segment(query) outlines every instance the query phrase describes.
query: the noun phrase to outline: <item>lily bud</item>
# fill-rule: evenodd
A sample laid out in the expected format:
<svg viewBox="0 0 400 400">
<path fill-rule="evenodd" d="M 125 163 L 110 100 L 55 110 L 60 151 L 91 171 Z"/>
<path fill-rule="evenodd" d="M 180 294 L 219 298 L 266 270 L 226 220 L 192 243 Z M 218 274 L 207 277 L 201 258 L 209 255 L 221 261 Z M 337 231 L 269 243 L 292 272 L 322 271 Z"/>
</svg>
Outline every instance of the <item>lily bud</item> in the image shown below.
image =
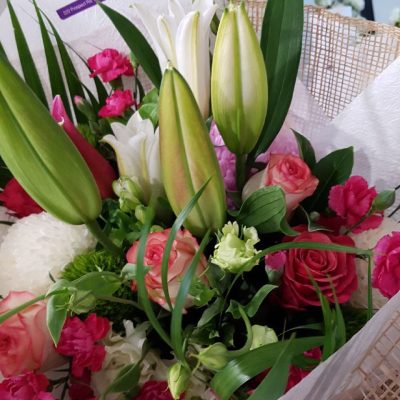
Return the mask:
<svg viewBox="0 0 400 400">
<path fill-rule="evenodd" d="M 191 371 L 186 367 L 182 364 L 178 362 L 168 369 L 168 386 L 172 396 L 174 400 L 178 400 L 182 394 L 187 390 L 190 381 L 191 375 Z"/>
<path fill-rule="evenodd" d="M 219 370 L 225 367 L 229 360 L 229 352 L 226 347 L 223 343 L 216 343 L 202 350 L 197 356 L 200 362 L 207 368 L 213 370 Z"/>
<path fill-rule="evenodd" d="M 178 215 L 199 190 L 208 182 L 204 192 L 185 222 L 185 227 L 197 236 L 203 236 L 208 229 L 216 230 L 222 227 L 224 223 L 226 206 L 224 185 L 215 152 L 205 124 L 195 99 L 187 83 L 179 72 L 175 69 L 167 69 L 164 75 L 160 93 L 160 114 L 159 118 L 160 130 L 160 155 L 164 186 L 168 199 L 175 214 Z"/>
<path fill-rule="evenodd" d="M 41 207 L 61 220 L 71 224 L 81 224 L 95 220 L 101 212 L 101 198 L 95 181 L 86 163 L 74 145 L 58 124 L 54 121 L 47 110 L 4 58 L 0 57 L 0 155 L 12 173 L 26 191 Z"/>
<path fill-rule="evenodd" d="M 256 145 L 265 122 L 268 103 L 268 85 L 266 69 L 261 49 L 255 32 L 242 2 L 240 6 L 230 4 L 225 10 L 220 23 L 217 35 L 212 67 L 211 84 L 211 95 L 213 115 L 225 143 L 231 152 L 242 155 L 250 152 Z"/>
</svg>

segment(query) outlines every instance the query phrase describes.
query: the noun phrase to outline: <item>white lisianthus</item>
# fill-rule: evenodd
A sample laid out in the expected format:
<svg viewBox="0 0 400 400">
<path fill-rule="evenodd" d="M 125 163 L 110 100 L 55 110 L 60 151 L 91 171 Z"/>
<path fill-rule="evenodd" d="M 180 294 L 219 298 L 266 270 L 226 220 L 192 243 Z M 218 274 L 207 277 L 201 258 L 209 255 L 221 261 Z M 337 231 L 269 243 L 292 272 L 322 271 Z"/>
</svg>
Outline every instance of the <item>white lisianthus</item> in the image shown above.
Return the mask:
<svg viewBox="0 0 400 400">
<path fill-rule="evenodd" d="M 135 2 L 135 7 L 151 39 L 163 72 L 169 63 L 181 73 L 189 84 L 204 117 L 208 117 L 209 113 L 210 85 L 210 25 L 213 17 L 218 7 L 212 0 L 163 0 L 163 10 L 153 8 L 150 2 L 143 3 Z"/>
<path fill-rule="evenodd" d="M 143 119 L 137 111 L 130 119 L 126 125 L 119 123 L 112 123 L 111 125 L 114 135 L 107 135 L 101 140 L 112 146 L 116 154 L 120 176 L 125 176 L 137 181 L 143 193 L 144 201 L 148 202 L 152 194 L 163 195 L 163 189 L 160 163 L 159 146 L 159 128 L 155 132 L 152 122 L 147 119 Z"/>
<path fill-rule="evenodd" d="M 92 250 L 96 244 L 96 240 L 84 225 L 78 226 L 65 223 L 44 212 L 39 214 L 33 214 L 19 220 L 10 227 L 0 247 L 0 294 L 5 295 L 10 291 L 29 291 L 36 295 L 44 294 L 52 284 L 50 274 L 57 279 L 63 267 L 70 262 L 77 256 Z"/>
<path fill-rule="evenodd" d="M 391 218 L 384 218 L 380 226 L 376 229 L 364 231 L 358 234 L 349 234 L 354 241 L 356 247 L 364 249 L 373 249 L 379 240 L 384 236 L 400 230 L 400 224 Z M 368 265 L 367 261 L 360 259 L 356 259 L 356 264 L 358 279 L 358 288 L 352 295 L 350 302 L 351 305 L 357 308 L 362 308 L 366 309 L 368 306 Z M 378 289 L 373 289 L 373 305 L 374 309 L 381 309 L 389 300 L 381 294 Z M 373 272 L 374 265 L 372 265 L 372 270 Z"/>
</svg>

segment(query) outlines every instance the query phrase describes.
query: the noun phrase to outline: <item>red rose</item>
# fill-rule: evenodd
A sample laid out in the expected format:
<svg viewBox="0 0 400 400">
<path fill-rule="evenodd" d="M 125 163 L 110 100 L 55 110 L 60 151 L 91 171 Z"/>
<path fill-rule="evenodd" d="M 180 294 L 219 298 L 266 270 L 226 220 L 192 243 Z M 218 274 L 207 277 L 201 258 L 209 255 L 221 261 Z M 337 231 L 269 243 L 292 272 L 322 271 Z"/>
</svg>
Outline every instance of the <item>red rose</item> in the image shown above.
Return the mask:
<svg viewBox="0 0 400 400">
<path fill-rule="evenodd" d="M 42 212 L 43 210 L 28 194 L 22 187 L 15 178 L 12 178 L 6 185 L 4 189 L 0 194 L 0 200 L 8 210 L 13 211 L 18 218 L 22 218 L 28 216 L 32 214 L 36 214 Z"/>
<path fill-rule="evenodd" d="M 139 394 L 133 400 L 174 400 L 168 388 L 167 382 L 157 381 L 148 381 L 143 385 Z"/>
<path fill-rule="evenodd" d="M 377 195 L 377 193 L 374 187 L 369 188 L 368 183 L 362 176 L 354 176 L 349 178 L 345 184 L 341 185 L 337 185 L 331 188 L 329 196 L 329 206 L 342 220 L 342 225 L 350 228 L 359 223 L 367 215 L 371 208 L 373 202 Z M 383 219 L 382 214 L 377 214 L 369 217 L 353 230 L 353 232 L 358 233 L 363 231 L 379 227 Z"/>
<path fill-rule="evenodd" d="M 54 400 L 52 394 L 47 392 L 49 382 L 45 375 L 41 374 L 35 374 L 31 372 L 24 373 L 24 375 L 16 376 L 3 380 L 0 384 L 0 400 Z"/>
<path fill-rule="evenodd" d="M 350 296 L 357 288 L 358 281 L 356 273 L 355 256 L 351 254 L 330 251 L 299 249 L 292 249 L 287 251 L 287 259 L 285 264 L 281 287 L 282 303 L 285 307 L 300 310 L 308 306 L 320 306 L 320 302 L 310 277 L 310 273 L 318 285 L 323 294 L 331 303 L 335 302 L 332 284 L 339 302 L 343 303 L 349 300 Z M 300 242 L 309 242 L 340 245 L 354 247 L 354 242 L 349 236 L 334 235 L 324 232 L 306 232 L 304 227 L 299 227 L 295 229 L 303 233 L 296 237 L 285 238 L 285 241 Z"/>
<path fill-rule="evenodd" d="M 123 75 L 128 76 L 134 76 L 134 71 L 131 63 L 127 57 L 114 49 L 106 49 L 101 52 L 93 56 L 88 59 L 88 64 L 89 68 L 93 71 L 90 77 L 93 78 L 99 74 L 103 82 L 109 82 L 114 80 L 118 78 Z"/>
<path fill-rule="evenodd" d="M 106 105 L 102 107 L 99 111 L 98 115 L 102 118 L 106 118 L 119 117 L 124 115 L 125 111 L 127 111 L 131 106 L 135 105 L 135 101 L 130 90 L 115 90 L 111 96 L 106 99 Z"/>
</svg>

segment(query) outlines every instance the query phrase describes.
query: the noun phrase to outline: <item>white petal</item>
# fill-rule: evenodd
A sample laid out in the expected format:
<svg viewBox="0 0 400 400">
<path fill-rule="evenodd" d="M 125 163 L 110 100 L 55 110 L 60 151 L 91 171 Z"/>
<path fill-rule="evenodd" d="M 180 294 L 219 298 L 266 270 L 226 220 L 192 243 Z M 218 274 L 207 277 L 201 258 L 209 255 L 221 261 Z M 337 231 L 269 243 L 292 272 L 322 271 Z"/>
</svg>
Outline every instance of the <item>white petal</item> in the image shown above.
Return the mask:
<svg viewBox="0 0 400 400">
<path fill-rule="evenodd" d="M 135 173 L 136 169 L 134 162 L 135 157 L 132 157 L 129 146 L 124 143 L 119 141 L 112 135 L 107 135 L 102 138 L 102 142 L 109 144 L 113 148 L 117 158 L 118 167 L 120 176 L 131 176 Z"/>
</svg>

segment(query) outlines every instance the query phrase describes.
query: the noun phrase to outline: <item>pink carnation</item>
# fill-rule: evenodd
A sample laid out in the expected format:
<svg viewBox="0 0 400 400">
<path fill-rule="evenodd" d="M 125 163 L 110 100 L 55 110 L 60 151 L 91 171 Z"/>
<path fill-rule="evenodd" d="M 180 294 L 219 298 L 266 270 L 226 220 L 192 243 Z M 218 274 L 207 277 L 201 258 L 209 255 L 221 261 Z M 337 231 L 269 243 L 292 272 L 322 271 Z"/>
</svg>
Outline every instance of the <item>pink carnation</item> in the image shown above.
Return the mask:
<svg viewBox="0 0 400 400">
<path fill-rule="evenodd" d="M 106 99 L 106 105 L 102 107 L 99 111 L 98 115 L 103 118 L 120 117 L 121 115 L 122 117 L 126 110 L 135 105 L 135 101 L 130 90 L 116 90 L 111 96 Z"/>
<path fill-rule="evenodd" d="M 61 337 L 57 349 L 58 353 L 67 356 L 72 357 L 72 374 L 76 377 L 82 377 L 86 368 L 93 372 L 101 370 L 104 359 L 106 354 L 104 345 L 96 343 L 106 336 L 110 328 L 110 322 L 105 318 L 99 317 L 95 314 L 90 314 L 84 322 L 77 317 L 67 319 L 62 331 Z"/>
<path fill-rule="evenodd" d="M 90 77 L 93 78 L 99 74 L 103 82 L 109 82 L 114 80 L 118 78 L 123 75 L 129 76 L 133 76 L 134 73 L 132 65 L 127 57 L 114 49 L 106 49 L 101 52 L 89 58 L 88 61 L 89 68 L 93 71 Z"/>
<path fill-rule="evenodd" d="M 379 240 L 374 251 L 375 256 L 374 257 L 375 267 L 373 271 L 372 282 L 372 286 L 378 289 L 385 297 L 390 298 L 397 294 L 400 289 L 400 232 L 394 232 L 390 235 L 386 235 Z"/>
<path fill-rule="evenodd" d="M 51 393 L 46 392 L 50 383 L 44 374 L 35 374 L 31 372 L 28 372 L 23 375 L 16 376 L 3 380 L 0 384 L 0 400 L 55 400 Z"/>
<path fill-rule="evenodd" d="M 369 188 L 368 183 L 362 176 L 354 176 L 349 178 L 345 184 L 332 187 L 329 196 L 329 206 L 343 221 L 343 225 L 350 228 L 359 223 L 369 212 L 377 193 L 374 187 Z M 369 217 L 353 230 L 354 233 L 358 233 L 367 230 L 379 227 L 383 218 L 381 214 L 377 214 Z"/>
</svg>

